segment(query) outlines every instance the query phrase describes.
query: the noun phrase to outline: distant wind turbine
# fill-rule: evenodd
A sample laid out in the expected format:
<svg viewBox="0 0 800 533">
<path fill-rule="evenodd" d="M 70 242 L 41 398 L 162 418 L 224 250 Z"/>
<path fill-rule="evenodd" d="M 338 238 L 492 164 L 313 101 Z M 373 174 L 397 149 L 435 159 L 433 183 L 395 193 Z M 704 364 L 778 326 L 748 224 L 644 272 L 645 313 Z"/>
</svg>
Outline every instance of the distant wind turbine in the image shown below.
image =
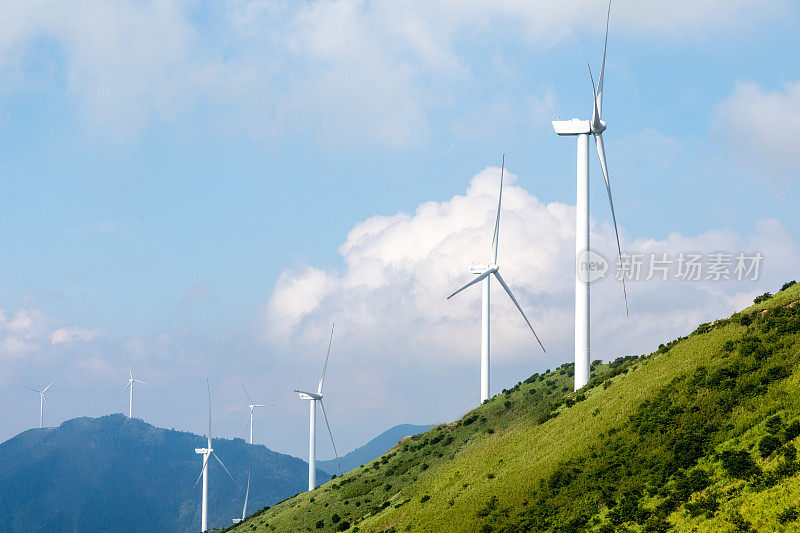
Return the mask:
<svg viewBox="0 0 800 533">
<path fill-rule="evenodd" d="M 590 255 L 589 210 L 589 134 L 594 136 L 600 163 L 603 173 L 615 231 L 618 253 L 621 261 L 621 249 L 602 135 L 608 125 L 601 119 L 604 75 L 611 2 L 609 0 L 602 66 L 596 90 L 590 68 L 589 70 L 593 91 L 593 111 L 591 120 L 574 119 L 566 121 L 558 120 L 552 122 L 555 132 L 561 136 L 577 136 L 578 143 L 577 154 L 576 264 L 575 319 L 575 356 L 574 389 L 577 390 L 586 385 L 590 377 L 590 277 L 592 266 Z M 626 311 L 628 313 L 627 295 L 623 276 L 622 280 Z"/>
<path fill-rule="evenodd" d="M 124 388 L 122 392 L 129 390 L 129 418 L 133 419 L 132 415 L 133 405 L 133 395 L 134 383 L 139 383 L 145 385 L 149 385 L 149 383 L 133 378 L 132 373 L 132 367 L 129 359 L 129 376 L 128 385 Z"/>
<path fill-rule="evenodd" d="M 243 390 L 249 402 L 249 419 L 248 424 L 250 432 L 249 433 L 249 444 L 253 445 L 253 419 L 254 409 L 258 407 L 262 407 L 275 406 L 271 404 L 255 404 L 251 398 L 243 383 L 242 385 Z"/>
<path fill-rule="evenodd" d="M 250 477 L 251 472 L 249 468 L 248 471 L 248 478 L 245 498 L 244 500 L 244 504 L 242 512 L 242 518 L 236 518 L 232 519 L 233 523 L 238 523 L 244 520 L 246 516 L 246 511 L 248 500 L 249 493 Z"/>
<path fill-rule="evenodd" d="M 447 297 L 448 300 L 455 295 L 478 282 L 482 282 L 482 314 L 481 329 L 482 333 L 481 344 L 481 379 L 480 402 L 482 403 L 490 398 L 490 281 L 492 274 L 504 289 L 521 314 L 542 349 L 546 352 L 534 329 L 511 290 L 500 275 L 497 263 L 500 219 L 504 170 L 504 154 L 502 161 L 499 199 L 490 255 L 489 265 L 474 265 L 470 267 L 470 272 L 479 276 L 474 279 Z"/>
<path fill-rule="evenodd" d="M 36 389 L 22 385 L 22 387 L 35 392 L 39 393 L 40 397 L 40 421 L 39 428 L 43 428 L 43 411 L 46 404 L 46 400 L 45 395 L 47 391 L 53 384 L 57 378 L 56 378 L 47 386 L 42 390 Z"/>
<path fill-rule="evenodd" d="M 323 399 L 323 387 L 326 370 L 331 347 L 334 328 L 332 327 L 329 344 L 322 373 L 318 385 L 317 392 L 306 392 L 295 389 L 301 399 L 310 400 L 309 453 L 309 492 L 316 487 L 315 446 L 316 420 L 316 403 L 320 405 L 331 440 L 332 445 L 335 453 L 339 471 L 339 476 L 342 473 L 338 455 L 324 406 Z"/>
<path fill-rule="evenodd" d="M 202 477 L 202 501 L 201 524 L 201 532 L 207 531 L 208 501 L 208 469 L 210 457 L 214 457 L 233 481 L 232 475 L 214 452 L 211 443 L 211 401 L 210 384 L 207 382 L 209 405 L 209 427 L 207 437 L 207 448 L 196 448 L 195 453 L 203 455 L 203 463 L 201 473 L 194 486 L 196 487 Z"/>
</svg>

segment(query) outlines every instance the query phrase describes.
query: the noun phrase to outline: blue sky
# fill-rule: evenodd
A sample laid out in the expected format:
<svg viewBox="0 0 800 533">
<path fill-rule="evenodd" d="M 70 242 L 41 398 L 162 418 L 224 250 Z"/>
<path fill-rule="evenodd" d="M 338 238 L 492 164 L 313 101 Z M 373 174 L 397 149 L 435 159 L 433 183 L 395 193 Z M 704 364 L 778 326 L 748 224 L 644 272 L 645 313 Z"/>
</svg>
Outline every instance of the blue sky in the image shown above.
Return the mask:
<svg viewBox="0 0 800 533">
<path fill-rule="evenodd" d="M 477 397 L 477 293 L 440 310 L 406 296 L 430 290 L 438 299 L 461 283 L 469 260 L 481 260 L 492 229 L 469 223 L 492 211 L 489 187 L 503 152 L 512 175 L 508 225 L 502 228 L 511 283 L 553 347 L 548 359 L 532 351 L 525 330 L 497 292 L 493 391 L 571 358 L 569 260 L 563 261 L 574 225 L 568 211 L 575 201 L 575 140 L 555 137 L 549 122 L 557 116 L 590 118 L 591 90 L 586 63 L 599 70 L 606 5 L 598 1 L 522 3 L 364 2 L 344 0 L 313 2 L 77 2 L 68 7 L 39 2 L 9 2 L 0 7 L 0 240 L 0 306 L 3 310 L 0 391 L 4 407 L 0 437 L 10 437 L 35 421 L 35 398 L 22 389 L 62 376 L 52 392 L 50 422 L 124 409 L 125 352 L 157 388 L 141 392 L 141 417 L 158 425 L 203 431 L 203 379 L 210 374 L 219 404 L 219 432 L 229 437 L 241 434 L 244 420 L 239 382 L 281 407 L 263 416 L 262 443 L 303 456 L 307 414 L 290 389 L 316 381 L 330 321 L 342 324 L 331 365 L 329 410 L 343 450 L 351 449 L 392 424 L 438 422 L 464 413 Z M 605 138 L 624 248 L 645 250 L 766 249 L 764 277 L 759 284 L 681 285 L 678 298 L 670 286 L 631 286 L 632 319 L 623 323 L 613 283 L 596 290 L 595 334 L 598 358 L 651 349 L 701 320 L 728 313 L 755 294 L 800 274 L 797 249 L 800 189 L 791 134 L 800 116 L 799 9 L 793 2 L 669 2 L 645 6 L 621 0 L 613 5 L 604 101 Z M 612 258 L 607 205 L 596 159 L 592 154 L 592 205 L 598 248 Z M 435 252 L 418 253 L 417 243 L 463 223 L 466 230 L 442 233 Z M 657 322 L 659 305 L 670 320 Z"/>
</svg>

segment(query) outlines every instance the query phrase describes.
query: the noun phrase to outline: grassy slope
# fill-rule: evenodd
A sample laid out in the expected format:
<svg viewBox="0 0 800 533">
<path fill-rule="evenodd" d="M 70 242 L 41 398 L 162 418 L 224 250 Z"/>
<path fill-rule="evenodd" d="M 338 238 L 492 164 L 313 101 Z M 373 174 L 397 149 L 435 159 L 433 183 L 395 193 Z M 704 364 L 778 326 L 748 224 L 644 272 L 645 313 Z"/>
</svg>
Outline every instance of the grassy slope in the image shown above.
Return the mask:
<svg viewBox="0 0 800 533">
<path fill-rule="evenodd" d="M 614 373 L 609 365 L 595 365 L 584 400 L 571 406 L 564 405 L 572 379 L 569 365 L 522 383 L 450 425 L 438 427 L 407 442 L 372 463 L 348 473 L 311 493 L 301 494 L 251 517 L 234 531 L 312 531 L 336 529 L 345 519 L 361 531 L 489 531 L 561 528 L 568 531 L 564 517 L 583 515 L 588 519 L 573 525 L 572 530 L 614 530 L 608 523 L 608 509 L 619 503 L 624 483 L 606 498 L 598 495 L 617 486 L 594 489 L 585 474 L 616 450 L 630 462 L 614 467 L 627 473 L 625 480 L 653 487 L 639 498 L 638 505 L 654 511 L 670 494 L 654 487 L 675 485 L 673 458 L 647 465 L 648 472 L 637 471 L 636 455 L 650 451 L 632 449 L 653 443 L 653 457 L 670 453 L 655 447 L 660 438 L 632 428 L 631 418 L 643 419 L 654 414 L 641 405 L 674 388 L 683 390 L 701 366 L 710 374 L 744 363 L 724 350 L 726 341 L 738 341 L 755 330 L 756 324 L 748 328 L 733 320 L 725 320 L 704 333 L 694 334 L 653 353 L 616 367 Z M 730 412 L 707 413 L 719 423 L 700 429 L 709 436 L 700 457 L 692 456 L 685 470 L 698 465 L 710 474 L 710 486 L 689 497 L 691 502 L 714 492 L 720 505 L 716 512 L 692 518 L 680 501 L 674 509 L 662 507 L 661 514 L 678 530 L 725 531 L 734 526 L 746 531 L 749 523 L 761 530 L 779 531 L 786 526 L 778 523 L 777 514 L 800 497 L 800 476 L 797 472 L 765 484 L 762 477 L 744 481 L 725 474 L 715 453 L 727 449 L 755 449 L 765 433 L 763 420 L 777 411 L 788 421 L 800 415 L 797 332 L 780 336 L 779 350 L 764 363 L 784 362 L 793 375 L 760 386 L 757 397 L 731 405 Z M 762 309 L 780 308 L 800 297 L 799 284 L 746 311 L 758 320 Z M 759 465 L 767 474 L 780 460 L 775 454 L 764 460 L 755 452 Z M 627 522 L 616 527 L 616 531 L 642 531 L 642 524 Z M 701 388 L 673 401 L 684 403 L 704 394 Z M 567 471 L 563 484 L 553 483 L 554 475 Z M 543 510 L 549 508 L 552 516 L 534 524 Z M 601 387 L 598 381 L 624 369 Z M 642 471 L 650 456 L 641 455 Z M 342 518 L 335 527 L 332 520 L 334 513 Z M 659 531 L 654 518 L 647 528 Z M 799 305 L 791 309 L 798 315 Z M 320 519 L 324 527 L 315 528 Z"/>
</svg>

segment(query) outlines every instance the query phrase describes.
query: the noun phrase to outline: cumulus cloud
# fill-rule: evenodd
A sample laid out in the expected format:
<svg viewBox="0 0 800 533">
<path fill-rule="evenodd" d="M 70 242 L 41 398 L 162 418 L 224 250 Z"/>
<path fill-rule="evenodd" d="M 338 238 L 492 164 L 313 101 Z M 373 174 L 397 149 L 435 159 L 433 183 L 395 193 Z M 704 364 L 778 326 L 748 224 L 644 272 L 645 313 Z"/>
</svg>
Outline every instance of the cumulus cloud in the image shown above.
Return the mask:
<svg viewBox="0 0 800 533">
<path fill-rule="evenodd" d="M 49 338 L 52 345 L 69 344 L 79 341 L 84 342 L 89 342 L 97 338 L 101 335 L 101 331 L 98 329 L 88 329 L 76 327 L 61 327 L 50 333 Z"/>
<path fill-rule="evenodd" d="M 447 201 L 422 203 L 415 212 L 372 217 L 354 226 L 339 249 L 344 267 L 342 272 L 303 265 L 283 271 L 260 316 L 265 335 L 286 352 L 299 355 L 322 342 L 331 321 L 335 320 L 351 359 L 362 361 L 393 357 L 415 362 L 473 364 L 479 340 L 480 289 L 471 288 L 448 301 L 444 297 L 469 280 L 468 266 L 487 262 L 497 201 L 499 168 L 487 168 L 473 178 L 466 192 Z M 609 358 L 628 353 L 642 353 L 704 321 L 733 312 L 751 300 L 753 295 L 790 278 L 800 266 L 800 253 L 789 231 L 774 219 L 757 220 L 751 235 L 727 230 L 712 230 L 692 237 L 675 233 L 661 239 L 641 238 L 630 240 L 622 228 L 623 249 L 630 253 L 668 255 L 672 263 L 667 282 L 643 269 L 641 280 L 628 283 L 631 317 L 626 318 L 621 285 L 614 279 L 615 249 L 613 229 L 607 222 L 592 222 L 592 247 L 610 260 L 611 276 L 592 285 L 593 345 L 598 357 Z M 530 365 L 571 359 L 575 207 L 555 202 L 546 204 L 515 184 L 515 175 L 510 173 L 504 190 L 498 261 L 504 276 L 550 351 L 549 357 L 541 353 L 510 300 L 495 283 L 492 295 L 492 340 L 494 356 L 507 361 L 525 361 Z M 698 253 L 706 257 L 717 252 L 733 253 L 731 271 L 738 253 L 763 256 L 757 281 L 707 279 L 705 271 L 698 281 L 675 279 L 675 262 L 680 253 Z"/>
<path fill-rule="evenodd" d="M 770 91 L 751 81 L 737 83 L 734 93 L 718 107 L 716 125 L 735 157 L 746 164 L 752 170 L 765 177 L 799 178 L 796 162 L 796 146 L 792 136 L 786 134 L 786 125 L 800 122 L 800 81 L 788 83 L 780 90 Z"/>
<path fill-rule="evenodd" d="M 101 334 L 100 329 L 89 329 L 72 326 L 59 326 L 59 320 L 47 315 L 38 309 L 21 309 L 11 312 L 0 309 L 0 358 L 13 359 L 19 359 L 33 355 L 47 355 L 48 346 L 68 345 L 77 342 L 89 342 L 98 338 Z"/>
<path fill-rule="evenodd" d="M 6 84 L 51 77 L 60 82 L 93 122 L 118 135 L 137 131 L 153 121 L 169 121 L 200 102 L 223 105 L 226 125 L 235 114 L 257 134 L 310 133 L 329 142 L 367 141 L 391 145 L 411 144 L 426 137 L 429 113 L 452 105 L 453 95 L 473 79 L 473 70 L 486 62 L 468 44 L 489 37 L 510 43 L 548 47 L 585 32 L 602 32 L 603 4 L 592 0 L 579 0 L 565 9 L 563 2 L 461 2 L 409 0 L 404 1 L 324 0 L 310 3 L 281 0 L 230 1 L 212 7 L 169 0 L 106 2 L 87 0 L 56 4 L 42 0 L 16 0 L 0 4 L 0 71 Z M 646 3 L 620 0 L 615 6 L 614 28 L 621 33 L 645 34 L 648 38 L 701 37 L 739 30 L 744 25 L 797 13 L 789 0 L 758 2 L 712 0 Z"/>
</svg>

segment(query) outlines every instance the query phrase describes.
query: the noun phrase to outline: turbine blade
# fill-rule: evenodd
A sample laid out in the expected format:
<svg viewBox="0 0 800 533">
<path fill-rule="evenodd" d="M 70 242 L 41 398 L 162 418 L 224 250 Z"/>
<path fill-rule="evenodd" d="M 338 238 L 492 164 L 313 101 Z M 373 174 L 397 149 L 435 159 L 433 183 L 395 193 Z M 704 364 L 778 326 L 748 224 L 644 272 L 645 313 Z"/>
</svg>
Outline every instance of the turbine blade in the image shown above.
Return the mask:
<svg viewBox="0 0 800 533">
<path fill-rule="evenodd" d="M 200 474 L 194 485 L 194 487 L 196 487 L 203 475 L 207 467 L 209 457 L 207 454 L 204 458 L 203 466 Z"/>
<path fill-rule="evenodd" d="M 120 394 L 121 394 L 128 390 L 131 386 L 132 382 L 130 380 L 129 382 L 126 386 L 121 392 Z"/>
<path fill-rule="evenodd" d="M 142 384 L 149 386 L 153 386 L 151 384 L 137 379 L 133 379 L 134 382 Z"/>
<path fill-rule="evenodd" d="M 247 431 L 249 427 L 250 423 L 250 416 L 248 416 L 246 424 L 243 432 L 245 436 L 245 440 L 247 441 Z"/>
<path fill-rule="evenodd" d="M 208 443 L 209 443 L 208 447 L 211 448 L 210 441 L 211 443 L 211 399 L 210 384 L 207 378 L 208 399 L 209 409 L 208 414 L 209 412 L 209 426 L 207 438 L 208 438 Z"/>
<path fill-rule="evenodd" d="M 604 72 L 606 60 L 606 56 L 608 36 L 609 24 L 610 18 L 611 0 L 609 0 L 607 15 L 607 20 L 604 44 L 603 57 L 600 75 L 598 80 L 597 93 L 595 98 L 598 111 L 598 117 L 602 117 L 602 102 L 603 94 Z"/>
<path fill-rule="evenodd" d="M 322 394 L 323 386 L 329 357 L 332 343 L 332 339 L 334 331 L 335 324 L 332 324 L 331 334 L 330 335 L 329 344 L 322 373 L 319 381 L 317 394 Z"/>
<path fill-rule="evenodd" d="M 469 287 L 481 281 L 485 278 L 491 274 L 492 270 L 486 270 L 481 274 L 465 285 L 447 297 L 448 300 L 457 294 Z"/>
<path fill-rule="evenodd" d="M 338 453 L 336 449 L 332 433 L 322 399 L 320 399 L 319 402 L 322 409 L 323 415 L 331 440 L 334 450 L 337 462 L 340 477 L 342 475 L 341 466 L 339 459 Z"/>
<path fill-rule="evenodd" d="M 55 382 L 57 378 L 50 382 L 51 383 L 40 392 L 45 393 Z"/>
<path fill-rule="evenodd" d="M 587 64 L 589 71 L 591 81 L 593 90 L 593 112 L 591 126 L 593 130 L 599 129 L 601 125 L 599 111 L 597 103 L 597 94 L 590 65 Z"/>
<path fill-rule="evenodd" d="M 597 150 L 603 172 L 606 188 L 611 210 L 619 256 L 621 262 L 621 249 L 619 236 L 613 201 L 612 194 L 607 166 L 602 134 L 595 134 L 595 138 Z M 629 312 L 624 275 L 623 274 L 622 280 L 626 311 L 626 315 L 629 316 Z"/>
<path fill-rule="evenodd" d="M 246 510 L 248 501 L 249 493 L 250 478 L 251 472 L 249 468 L 248 470 L 248 478 L 246 492 L 243 509 L 242 516 L 242 520 L 244 520 L 246 516 Z"/>
<path fill-rule="evenodd" d="M 213 451 L 211 453 L 223 468 L 230 478 L 235 484 L 235 481 L 233 477 L 227 468 L 224 464 Z"/>
<path fill-rule="evenodd" d="M 242 383 L 242 387 L 247 398 L 251 405 L 253 402 L 246 389 L 244 385 Z"/>
<path fill-rule="evenodd" d="M 492 243 L 492 262 L 493 264 L 497 262 L 499 235 L 499 224 L 500 220 L 502 196 L 504 173 L 504 153 L 502 157 L 500 188 L 495 226 L 494 229 Z"/>
<path fill-rule="evenodd" d="M 517 300 L 514 296 L 509 287 L 504 281 L 499 272 L 495 271 L 494 273 L 497 279 L 509 296 L 521 314 L 528 325 L 537 341 L 540 345 L 543 351 L 546 353 L 546 350 L 543 345 L 541 341 L 535 331 L 531 323 L 528 319 Z"/>
<path fill-rule="evenodd" d="M 24 388 L 38 393 L 42 395 L 43 391 L 29 387 L 24 385 L 19 385 Z"/>
</svg>

